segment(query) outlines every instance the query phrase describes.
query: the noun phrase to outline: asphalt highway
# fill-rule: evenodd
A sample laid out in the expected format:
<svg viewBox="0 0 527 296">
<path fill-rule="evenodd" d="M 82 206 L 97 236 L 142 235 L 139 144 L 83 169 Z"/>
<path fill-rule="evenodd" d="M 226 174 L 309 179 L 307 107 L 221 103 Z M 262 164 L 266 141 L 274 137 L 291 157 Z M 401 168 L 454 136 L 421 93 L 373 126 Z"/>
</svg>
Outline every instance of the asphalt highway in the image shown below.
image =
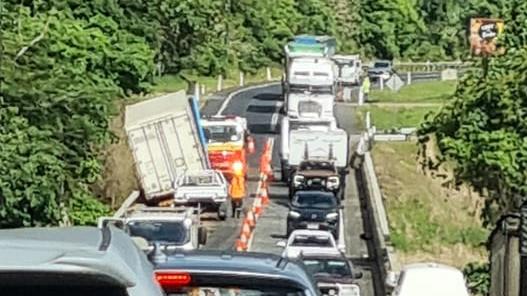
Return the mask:
<svg viewBox="0 0 527 296">
<path fill-rule="evenodd" d="M 275 180 L 280 180 L 279 148 L 280 144 L 279 126 L 281 119 L 280 110 L 283 104 L 283 99 L 281 95 L 281 88 L 278 84 L 272 86 L 244 91 L 233 96 L 224 106 L 223 115 L 237 115 L 247 118 L 249 128 L 256 141 L 256 153 L 250 157 L 249 190 L 250 195 L 246 202 L 247 205 L 251 204 L 257 184 L 258 163 L 265 141 L 270 137 L 274 138 L 273 155 L 272 165 L 275 173 Z M 366 208 L 360 191 L 361 184 L 357 184 L 356 172 L 352 169 L 347 178 L 346 194 L 344 212 L 344 240 L 347 255 L 364 274 L 363 279 L 359 281 L 363 296 L 372 296 L 376 295 L 374 279 L 380 280 L 375 275 L 375 267 L 371 248 L 366 241 L 361 238 L 366 231 L 365 223 L 369 223 L 364 215 Z M 280 254 L 282 249 L 276 246 L 277 241 L 286 240 L 286 218 L 288 211 L 288 190 L 286 185 L 278 181 L 271 183 L 270 192 L 271 203 L 265 210 L 263 215 L 258 221 L 250 247 L 250 251 Z M 240 230 L 241 219 L 230 219 L 224 222 L 212 221 L 206 223 L 209 230 L 209 238 L 206 249 L 232 249 Z M 335 109 L 336 116 L 340 126 L 348 132 L 353 140 L 360 131 L 356 130 L 353 120 L 353 107 L 340 102 Z M 206 115 L 216 114 L 224 103 L 224 98 L 218 97 L 209 101 L 202 109 L 202 113 Z"/>
</svg>

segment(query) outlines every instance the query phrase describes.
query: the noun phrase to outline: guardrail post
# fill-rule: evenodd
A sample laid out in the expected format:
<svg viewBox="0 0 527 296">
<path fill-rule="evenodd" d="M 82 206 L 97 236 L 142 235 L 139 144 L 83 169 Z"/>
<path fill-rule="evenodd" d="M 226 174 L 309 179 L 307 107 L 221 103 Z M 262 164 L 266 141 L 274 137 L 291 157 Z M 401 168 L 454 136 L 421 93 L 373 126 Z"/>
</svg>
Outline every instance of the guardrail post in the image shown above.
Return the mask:
<svg viewBox="0 0 527 296">
<path fill-rule="evenodd" d="M 272 76 L 271 69 L 270 67 L 267 67 L 266 70 L 267 77 L 267 81 L 271 81 L 272 80 Z"/>
<path fill-rule="evenodd" d="M 223 76 L 221 73 L 218 77 L 217 87 L 217 91 L 221 91 L 223 88 Z"/>
<path fill-rule="evenodd" d="M 368 129 L 369 130 L 371 126 L 371 115 L 369 111 L 367 112 L 366 113 L 366 120 L 365 118 L 366 125 L 366 129 Z"/>
<path fill-rule="evenodd" d="M 380 85 L 380 89 L 381 91 L 384 90 L 384 79 L 383 77 L 379 77 Z"/>
<path fill-rule="evenodd" d="M 240 71 L 239 78 L 239 84 L 242 88 L 244 85 L 244 72 Z"/>
<path fill-rule="evenodd" d="M 364 103 L 364 94 L 362 88 L 359 88 L 358 101 L 358 105 L 363 105 Z"/>
<path fill-rule="evenodd" d="M 411 72 L 407 72 L 407 85 L 410 85 L 412 81 L 412 77 Z"/>
<path fill-rule="evenodd" d="M 431 71 L 431 62 L 428 60 L 426 63 L 426 71 L 429 72 Z"/>
</svg>

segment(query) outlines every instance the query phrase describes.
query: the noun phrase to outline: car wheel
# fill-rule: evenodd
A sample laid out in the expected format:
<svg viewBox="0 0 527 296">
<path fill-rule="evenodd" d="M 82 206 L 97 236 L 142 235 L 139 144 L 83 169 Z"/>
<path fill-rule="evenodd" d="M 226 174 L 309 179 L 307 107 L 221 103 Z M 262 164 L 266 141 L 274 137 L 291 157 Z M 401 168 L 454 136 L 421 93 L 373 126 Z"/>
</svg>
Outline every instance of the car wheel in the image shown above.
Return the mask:
<svg viewBox="0 0 527 296">
<path fill-rule="evenodd" d="M 228 212 L 227 214 L 228 210 L 226 203 L 222 203 L 218 208 L 218 219 L 222 221 L 225 221 L 227 218 Z"/>
</svg>

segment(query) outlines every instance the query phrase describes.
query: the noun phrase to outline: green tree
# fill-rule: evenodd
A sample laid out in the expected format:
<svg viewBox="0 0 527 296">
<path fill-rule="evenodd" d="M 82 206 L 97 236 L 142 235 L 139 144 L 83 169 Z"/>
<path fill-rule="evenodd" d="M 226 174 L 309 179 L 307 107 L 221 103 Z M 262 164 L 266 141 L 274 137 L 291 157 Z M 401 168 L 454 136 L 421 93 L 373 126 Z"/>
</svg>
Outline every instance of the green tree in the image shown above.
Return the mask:
<svg viewBox="0 0 527 296">
<path fill-rule="evenodd" d="M 506 19 L 506 33 L 502 43 L 507 49 L 507 53 L 501 56 L 481 59 L 478 69 L 467 74 L 462 80 L 451 102 L 436 116 L 428 119 L 421 129 L 422 140 L 426 141 L 431 133 L 435 135 L 444 160 L 449 158 L 457 163 L 455 172 L 458 179 L 469 183 L 486 197 L 486 205 L 484 213 L 485 222 L 493 224 L 499 216 L 505 212 L 516 209 L 522 197 L 527 194 L 527 123 L 525 115 L 527 110 L 527 29 L 524 25 L 527 20 L 527 3 L 515 0 L 500 8 Z"/>
</svg>

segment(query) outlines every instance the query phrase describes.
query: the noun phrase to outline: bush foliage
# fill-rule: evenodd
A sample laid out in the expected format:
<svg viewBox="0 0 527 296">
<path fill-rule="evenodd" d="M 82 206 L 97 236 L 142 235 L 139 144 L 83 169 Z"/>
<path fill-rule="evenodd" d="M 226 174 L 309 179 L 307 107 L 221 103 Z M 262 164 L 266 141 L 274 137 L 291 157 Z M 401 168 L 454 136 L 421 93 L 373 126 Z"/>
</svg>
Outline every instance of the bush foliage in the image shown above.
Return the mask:
<svg viewBox="0 0 527 296">
<path fill-rule="evenodd" d="M 336 35 L 341 50 L 385 58 L 416 59 L 446 59 L 463 57 L 465 53 L 465 20 L 469 15 L 500 16 L 507 12 L 504 1 L 488 1 L 472 0 L 462 3 L 440 0 L 151 0 L 17 0 L 0 1 L 1 32 L 0 105 L 1 170 L 0 181 L 0 226 L 53 225 L 65 220 L 79 224 L 91 224 L 96 216 L 109 210 L 87 189 L 101 176 L 101 150 L 110 140 L 108 125 L 114 111 L 115 101 L 132 93 L 147 92 L 155 72 L 179 75 L 208 75 L 227 74 L 233 67 L 250 73 L 270 64 L 281 62 L 283 44 L 297 33 Z M 492 63 L 486 76 L 464 82 L 476 101 L 486 91 L 472 86 L 477 79 L 493 79 L 514 86 L 509 74 L 519 83 L 523 72 L 505 74 L 503 67 L 525 55 L 521 52 L 511 52 L 509 56 Z M 518 126 L 519 119 L 513 121 L 516 103 L 512 98 L 520 94 L 509 91 L 503 106 L 497 109 L 508 115 L 505 125 Z M 505 128 L 500 133 L 488 137 L 486 141 L 494 142 L 513 133 Z M 475 110 L 466 119 L 486 116 Z M 522 177 L 511 173 L 506 177 L 519 181 Z M 509 172 L 516 163 L 509 166 L 498 171 Z M 521 137 L 510 145 L 520 145 Z M 512 64 L 520 71 L 522 64 Z M 504 144 L 496 149 L 510 149 Z M 490 81 L 489 87 L 500 87 Z"/>
</svg>

